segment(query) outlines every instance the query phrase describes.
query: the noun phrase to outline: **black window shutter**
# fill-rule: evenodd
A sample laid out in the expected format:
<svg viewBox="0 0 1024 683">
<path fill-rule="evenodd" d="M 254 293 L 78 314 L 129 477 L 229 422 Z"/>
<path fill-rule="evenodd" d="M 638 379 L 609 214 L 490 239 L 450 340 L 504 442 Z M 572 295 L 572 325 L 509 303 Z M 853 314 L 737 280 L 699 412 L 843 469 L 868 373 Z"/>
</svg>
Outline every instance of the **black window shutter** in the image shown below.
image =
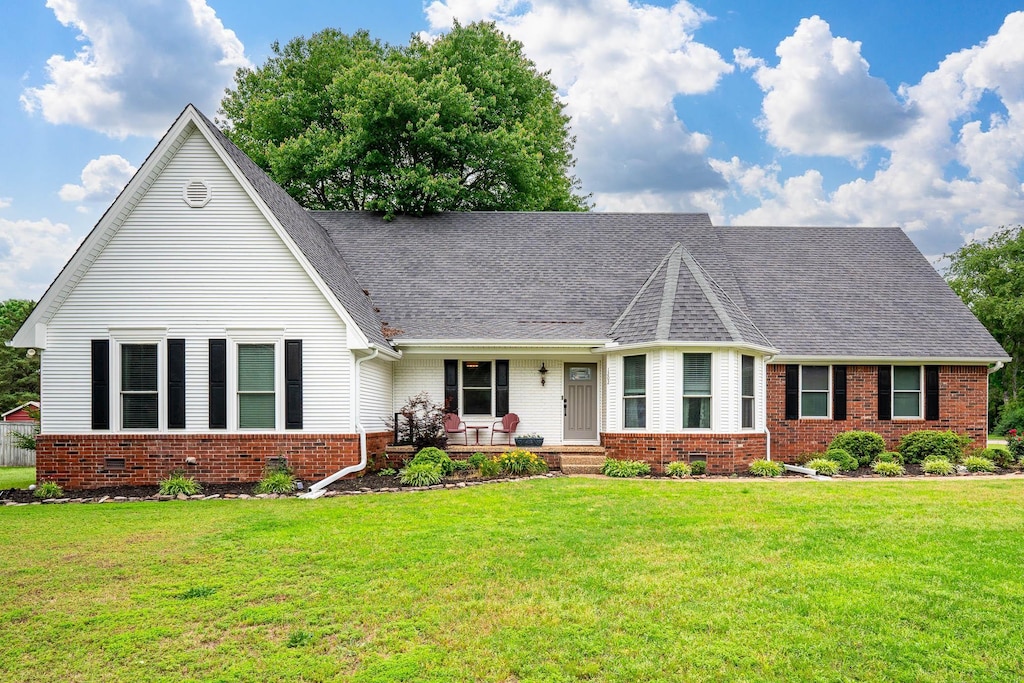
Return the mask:
<svg viewBox="0 0 1024 683">
<path fill-rule="evenodd" d="M 799 418 L 799 377 L 800 365 L 786 365 L 785 408 L 785 419 L 790 420 Z"/>
<path fill-rule="evenodd" d="M 509 413 L 509 360 L 495 360 L 495 367 L 496 376 L 495 381 L 496 392 L 495 399 L 495 405 L 496 417 L 502 417 Z"/>
<path fill-rule="evenodd" d="M 930 365 L 925 367 L 925 420 L 938 420 L 940 416 L 939 366 Z"/>
<path fill-rule="evenodd" d="M 105 430 L 110 428 L 109 412 L 110 392 L 109 340 L 92 340 L 91 345 L 91 424 L 93 430 Z"/>
<path fill-rule="evenodd" d="M 888 365 L 878 365 L 878 378 L 877 382 L 878 390 L 878 420 L 891 420 L 892 416 L 891 411 L 891 390 L 892 368 Z"/>
<path fill-rule="evenodd" d="M 285 429 L 303 429 L 303 385 L 302 362 L 302 340 L 285 340 L 285 381 L 286 387 L 285 404 Z"/>
<path fill-rule="evenodd" d="M 186 427 L 185 407 L 186 403 L 185 388 L 185 339 L 167 339 L 167 425 L 169 429 L 182 429 Z"/>
<path fill-rule="evenodd" d="M 209 429 L 227 429 L 227 359 L 226 355 L 227 343 L 225 339 L 209 339 Z"/>
<path fill-rule="evenodd" d="M 833 420 L 845 420 L 847 417 L 847 367 L 843 365 L 833 366 Z"/>
<path fill-rule="evenodd" d="M 459 408 L 458 401 L 458 361 L 453 359 L 446 359 L 444 362 L 444 410 L 448 412 L 458 413 Z"/>
</svg>

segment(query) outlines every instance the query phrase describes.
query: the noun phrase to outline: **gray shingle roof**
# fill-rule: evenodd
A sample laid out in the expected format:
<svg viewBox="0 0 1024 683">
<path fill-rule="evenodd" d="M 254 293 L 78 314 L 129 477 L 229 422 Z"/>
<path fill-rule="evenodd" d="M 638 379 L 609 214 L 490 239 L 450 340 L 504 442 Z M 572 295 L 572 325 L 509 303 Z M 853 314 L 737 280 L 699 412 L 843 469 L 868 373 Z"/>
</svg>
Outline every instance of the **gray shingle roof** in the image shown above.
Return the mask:
<svg viewBox="0 0 1024 683">
<path fill-rule="evenodd" d="M 385 348 L 390 348 L 390 343 L 384 338 L 381 328 L 381 322 L 348 264 L 325 233 L 322 227 L 283 189 L 233 143 L 203 113 L 196 111 L 202 121 L 278 220 L 370 342 Z"/>
</svg>

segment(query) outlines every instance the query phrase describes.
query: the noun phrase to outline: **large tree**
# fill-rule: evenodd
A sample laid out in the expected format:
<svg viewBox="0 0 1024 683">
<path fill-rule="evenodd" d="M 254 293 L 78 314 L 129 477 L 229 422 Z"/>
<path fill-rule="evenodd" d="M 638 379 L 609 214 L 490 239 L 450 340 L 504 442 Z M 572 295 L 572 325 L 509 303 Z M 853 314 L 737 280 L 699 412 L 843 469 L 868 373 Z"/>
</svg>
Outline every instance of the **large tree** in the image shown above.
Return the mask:
<svg viewBox="0 0 1024 683">
<path fill-rule="evenodd" d="M 0 412 L 5 412 L 26 402 L 39 399 L 39 355 L 28 356 L 25 349 L 9 347 L 0 343 Z M 0 303 L 0 341 L 5 342 L 10 341 L 34 308 L 34 301 L 11 299 Z"/>
<path fill-rule="evenodd" d="M 239 70 L 221 105 L 222 126 L 233 141 L 307 208 L 371 210 L 390 215 L 472 210 L 587 210 L 587 200 L 578 193 L 579 181 L 571 175 L 573 139 L 554 85 L 522 54 L 522 46 L 486 22 L 458 26 L 431 43 L 414 36 L 407 47 L 388 46 L 360 31 L 351 36 L 332 29 L 272 46 L 273 54 L 260 68 Z"/>
<path fill-rule="evenodd" d="M 1001 228 L 987 240 L 970 243 L 948 256 L 950 263 L 947 273 L 949 284 L 965 302 L 995 338 L 1014 359 L 1001 371 L 992 375 L 990 386 L 990 409 L 996 414 L 1005 404 L 1024 402 L 1024 372 L 1021 359 L 1024 354 L 1024 226 Z"/>
</svg>

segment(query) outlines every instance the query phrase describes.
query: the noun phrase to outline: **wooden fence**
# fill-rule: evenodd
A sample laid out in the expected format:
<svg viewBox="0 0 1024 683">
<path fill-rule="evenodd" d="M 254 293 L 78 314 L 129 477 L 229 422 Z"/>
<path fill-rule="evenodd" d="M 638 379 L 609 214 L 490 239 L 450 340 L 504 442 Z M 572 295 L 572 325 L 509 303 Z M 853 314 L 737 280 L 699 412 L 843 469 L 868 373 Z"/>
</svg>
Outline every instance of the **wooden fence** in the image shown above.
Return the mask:
<svg viewBox="0 0 1024 683">
<path fill-rule="evenodd" d="M 0 422 L 0 467 L 35 467 L 36 459 L 35 451 L 17 447 L 11 434 L 15 432 L 28 435 L 33 433 L 37 428 L 37 424 L 30 422 Z"/>
</svg>

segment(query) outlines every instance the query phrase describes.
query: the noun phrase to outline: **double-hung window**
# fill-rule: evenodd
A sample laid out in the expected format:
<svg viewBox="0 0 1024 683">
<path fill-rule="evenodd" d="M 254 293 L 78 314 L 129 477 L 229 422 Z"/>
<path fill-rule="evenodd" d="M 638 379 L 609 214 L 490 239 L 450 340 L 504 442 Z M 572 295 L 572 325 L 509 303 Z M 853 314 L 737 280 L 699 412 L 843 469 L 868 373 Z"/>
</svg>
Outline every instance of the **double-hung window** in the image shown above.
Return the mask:
<svg viewBox="0 0 1024 683">
<path fill-rule="evenodd" d="M 120 397 L 121 429 L 159 429 L 158 345 L 154 343 L 120 344 Z"/>
<path fill-rule="evenodd" d="M 711 353 L 683 353 L 683 429 L 711 429 Z"/>
<path fill-rule="evenodd" d="M 805 418 L 827 418 L 830 414 L 829 398 L 830 394 L 830 366 L 808 366 L 800 366 L 800 417 Z"/>
<path fill-rule="evenodd" d="M 892 389 L 892 417 L 897 418 L 918 418 L 922 416 L 921 407 L 922 385 L 922 368 L 918 366 L 893 366 Z"/>
<path fill-rule="evenodd" d="M 464 361 L 462 365 L 462 388 L 463 394 L 462 411 L 463 415 L 492 415 L 492 363 L 488 361 Z"/>
<path fill-rule="evenodd" d="M 239 429 L 272 429 L 276 428 L 277 398 L 276 346 L 268 343 L 250 344 L 239 343 L 237 347 L 237 379 L 238 423 Z"/>
<path fill-rule="evenodd" d="M 646 428 L 646 355 L 636 355 L 634 356 L 627 356 L 623 359 L 624 379 L 623 377 L 624 411 L 623 428 Z"/>
<path fill-rule="evenodd" d="M 754 388 L 755 384 L 754 375 L 754 357 L 747 355 L 741 355 L 741 428 L 746 429 L 754 429 Z"/>
</svg>

